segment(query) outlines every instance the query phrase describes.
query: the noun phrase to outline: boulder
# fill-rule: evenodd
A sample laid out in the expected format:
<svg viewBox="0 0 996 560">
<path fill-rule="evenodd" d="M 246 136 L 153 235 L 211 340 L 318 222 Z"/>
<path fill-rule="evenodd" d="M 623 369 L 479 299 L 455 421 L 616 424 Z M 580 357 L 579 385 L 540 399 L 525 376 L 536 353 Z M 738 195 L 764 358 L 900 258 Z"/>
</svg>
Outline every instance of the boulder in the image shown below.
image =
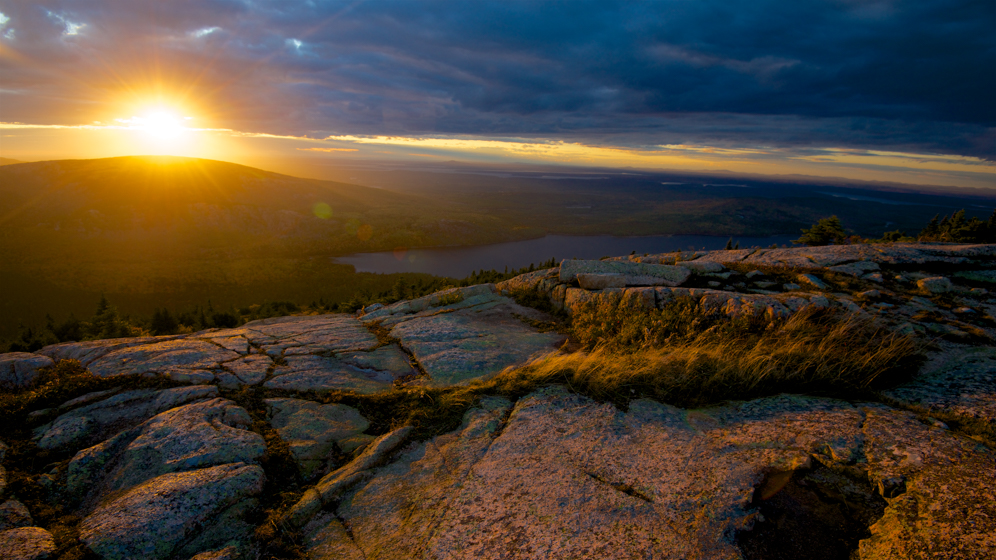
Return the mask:
<svg viewBox="0 0 996 560">
<path fill-rule="evenodd" d="M 80 523 L 80 540 L 96 553 L 106 559 L 122 559 L 139 558 L 154 560 L 170 558 L 188 541 L 198 535 L 231 537 L 223 523 L 231 521 L 225 514 L 228 509 L 239 508 L 247 500 L 259 494 L 263 490 L 264 474 L 260 466 L 237 463 L 158 476 L 101 505 Z M 210 550 L 207 540 L 202 540 L 203 550 Z"/>
<path fill-rule="evenodd" d="M 849 275 L 855 277 L 860 277 L 871 272 L 875 272 L 880 270 L 880 267 L 877 263 L 869 261 L 861 261 L 839 265 L 826 267 L 828 271 Z"/>
<path fill-rule="evenodd" d="M 221 464 L 248 463 L 258 460 L 267 450 L 262 436 L 248 430 L 253 424 L 247 412 L 230 401 L 216 398 L 170 409 L 150 419 L 134 429 L 122 432 L 113 438 L 76 454 L 69 464 L 66 486 L 70 493 L 79 496 L 89 494 L 91 501 L 98 501 L 104 496 L 126 490 L 147 480 L 167 473 L 187 471 Z"/>
<path fill-rule="evenodd" d="M 334 391 L 346 391 L 364 394 L 370 394 L 387 391 L 392 388 L 393 375 L 381 372 L 359 368 L 340 358 L 310 355 L 291 355 L 284 359 L 284 364 L 274 367 L 273 377 L 264 383 L 265 387 L 272 389 L 325 392 Z M 407 373 L 403 371 L 399 375 Z"/>
<path fill-rule="evenodd" d="M 331 353 L 374 349 L 379 344 L 376 337 L 368 330 L 351 314 L 326 314 L 328 315 L 278 317 L 249 322 L 241 327 L 206 333 L 202 336 L 210 336 L 214 340 L 241 337 L 254 347 L 262 347 L 266 354 L 273 358 L 279 357 L 287 350 L 292 348 L 303 354 Z"/>
<path fill-rule="evenodd" d="M 54 361 L 65 360 L 78 360 L 84 366 L 88 366 L 94 361 L 113 351 L 131 347 L 158 343 L 185 338 L 188 335 L 173 335 L 169 336 L 122 338 L 80 342 L 69 342 L 46 346 L 36 353 L 51 357 Z"/>
<path fill-rule="evenodd" d="M 52 557 L 56 551 L 55 541 L 51 533 L 39 527 L 24 527 L 0 531 L 0 551 L 4 551 L 3 558 L 7 560 L 44 560 Z"/>
<path fill-rule="evenodd" d="M 538 290 L 546 292 L 559 283 L 559 268 L 553 268 L 549 269 L 539 270 L 514 277 L 496 284 L 496 290 L 500 292 L 506 292 L 531 291 Z"/>
<path fill-rule="evenodd" d="M 0 353 L 0 389 L 9 390 L 16 390 L 28 388 L 33 384 L 39 369 L 54 365 L 53 360 L 47 356 L 24 352 Z"/>
<path fill-rule="evenodd" d="M 396 324 L 390 332 L 391 336 L 399 341 L 402 347 L 411 353 L 429 376 L 428 384 L 435 387 L 463 384 L 475 379 L 487 379 L 507 367 L 524 364 L 532 359 L 554 351 L 565 339 L 564 335 L 548 332 L 540 332 L 515 316 L 540 315 L 508 300 L 501 305 L 481 310 L 473 308 L 427 316 L 416 316 Z"/>
<path fill-rule="evenodd" d="M 0 504 L 0 531 L 24 527 L 31 527 L 34 523 L 28 510 L 20 501 L 10 499 Z"/>
<path fill-rule="evenodd" d="M 593 290 L 599 290 L 607 288 L 622 288 L 626 286 L 627 282 L 627 277 L 621 274 L 608 274 L 582 273 L 577 275 L 577 279 L 579 284 L 582 289 Z"/>
<path fill-rule="evenodd" d="M 623 292 L 619 289 L 607 289 L 599 293 L 577 288 L 567 288 L 565 292 L 564 304 L 564 308 L 569 314 L 573 314 L 582 307 L 587 305 L 610 301 L 619 301 Z"/>
<path fill-rule="evenodd" d="M 221 363 L 239 358 L 239 354 L 206 341 L 191 339 L 182 339 L 120 348 L 110 352 L 100 358 L 93 361 L 88 367 L 93 374 L 103 377 L 137 374 L 167 374 L 177 369 L 184 370 L 204 370 L 220 367 Z"/>
<path fill-rule="evenodd" d="M 152 390 L 137 390 L 120 393 L 62 414 L 52 422 L 35 430 L 35 438 L 40 448 L 49 450 L 75 448 L 90 445 L 118 431 L 132 427 L 159 413 L 184 404 L 218 396 L 218 388 L 211 386 L 178 388 L 158 391 Z"/>
<path fill-rule="evenodd" d="M 298 463 L 305 478 L 311 478 L 317 474 L 324 474 L 323 470 L 326 465 L 330 454 L 336 445 L 344 453 L 349 453 L 375 439 L 374 437 L 363 433 L 369 426 L 369 422 L 354 408 L 339 404 L 328 404 L 324 405 L 299 399 L 277 398 L 266 400 L 272 426 L 287 444 Z"/>
<path fill-rule="evenodd" d="M 559 278 L 562 283 L 574 282 L 579 274 L 619 274 L 634 278 L 633 282 L 648 283 L 653 282 L 649 285 L 677 286 L 684 282 L 691 275 L 691 271 L 687 268 L 679 266 L 617 261 L 567 260 L 563 260 L 560 267 Z"/>
<path fill-rule="evenodd" d="M 927 278 L 924 278 L 917 281 L 917 286 L 924 292 L 932 294 L 937 294 L 946 293 L 953 290 L 953 286 L 949 278 L 944 277 L 931 277 Z"/>
<path fill-rule="evenodd" d="M 796 280 L 801 283 L 808 285 L 819 290 L 827 290 L 828 286 L 821 280 L 813 274 L 801 274 L 796 277 Z"/>
<path fill-rule="evenodd" d="M 360 319 L 366 323 L 379 321 L 386 325 L 394 323 L 388 320 L 392 317 L 428 314 L 471 308 L 477 306 L 506 302 L 507 298 L 502 297 L 494 284 L 480 284 L 472 286 L 449 289 L 411 300 L 399 302 L 365 314 Z M 517 285 L 523 285 L 530 284 L 529 280 Z"/>
</svg>

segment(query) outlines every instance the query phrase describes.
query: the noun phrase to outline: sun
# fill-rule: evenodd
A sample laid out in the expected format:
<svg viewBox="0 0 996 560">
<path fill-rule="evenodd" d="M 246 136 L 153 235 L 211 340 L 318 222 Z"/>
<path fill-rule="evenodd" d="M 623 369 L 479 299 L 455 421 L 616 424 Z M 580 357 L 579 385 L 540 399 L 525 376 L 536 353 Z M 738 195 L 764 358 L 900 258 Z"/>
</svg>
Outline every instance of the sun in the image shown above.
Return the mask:
<svg viewBox="0 0 996 560">
<path fill-rule="evenodd" d="M 164 110 L 157 110 L 147 113 L 145 116 L 133 117 L 132 121 L 136 127 L 141 129 L 153 136 L 162 139 L 173 139 L 180 135 L 186 128 L 183 123 L 184 119 L 171 112 Z"/>
</svg>

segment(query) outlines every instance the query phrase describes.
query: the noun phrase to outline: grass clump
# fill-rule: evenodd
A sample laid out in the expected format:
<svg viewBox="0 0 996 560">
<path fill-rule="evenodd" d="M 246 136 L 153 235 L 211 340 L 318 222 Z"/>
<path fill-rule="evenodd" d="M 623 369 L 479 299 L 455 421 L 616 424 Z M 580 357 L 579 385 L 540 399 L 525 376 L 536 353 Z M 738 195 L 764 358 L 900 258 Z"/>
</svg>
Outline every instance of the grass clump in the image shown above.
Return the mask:
<svg viewBox="0 0 996 560">
<path fill-rule="evenodd" d="M 912 377 L 923 360 L 922 348 L 914 338 L 893 333 L 868 319 L 826 310 L 803 310 L 787 319 L 768 320 L 761 315 L 745 315 L 734 319 L 704 310 L 694 301 L 683 300 L 659 310 L 589 304 L 574 314 L 572 331 L 585 350 L 571 354 L 553 354 L 517 370 L 506 371 L 491 381 L 500 392 L 512 392 L 549 383 L 563 383 L 594 398 L 623 404 L 631 398 L 646 397 L 681 406 L 699 406 L 730 399 L 745 399 L 786 392 L 853 398 L 869 398 L 874 391 Z"/>
<path fill-rule="evenodd" d="M 376 395 L 328 394 L 313 399 L 355 406 L 372 422 L 368 433 L 381 434 L 405 425 L 414 427 L 414 439 L 427 439 L 458 427 L 465 411 L 484 395 L 504 396 L 514 401 L 540 387 L 560 383 L 578 393 L 625 408 L 634 398 L 649 398 L 682 407 L 698 407 L 733 399 L 749 399 L 787 392 L 851 399 L 879 400 L 875 392 L 913 377 L 923 360 L 923 346 L 916 338 L 896 334 L 865 318 L 827 310 L 800 311 L 788 319 L 767 320 L 763 315 L 744 315 L 734 318 L 704 309 L 692 300 L 679 300 L 661 310 L 634 308 L 609 304 L 583 306 L 571 316 L 570 332 L 580 351 L 552 353 L 520 368 L 508 369 L 491 378 L 464 386 L 441 388 L 399 387 L 395 391 Z"/>
</svg>

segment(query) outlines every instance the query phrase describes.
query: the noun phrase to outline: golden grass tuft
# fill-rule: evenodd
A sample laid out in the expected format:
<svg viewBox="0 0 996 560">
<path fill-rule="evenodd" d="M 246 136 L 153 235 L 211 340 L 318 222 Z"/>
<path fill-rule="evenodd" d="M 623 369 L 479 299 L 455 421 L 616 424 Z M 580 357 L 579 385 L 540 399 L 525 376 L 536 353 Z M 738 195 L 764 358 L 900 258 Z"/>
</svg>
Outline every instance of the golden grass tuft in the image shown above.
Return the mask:
<svg viewBox="0 0 996 560">
<path fill-rule="evenodd" d="M 892 332 L 865 318 L 823 311 L 802 311 L 786 320 L 767 322 L 749 318 L 732 320 L 696 313 L 687 303 L 680 303 L 674 311 L 588 310 L 588 314 L 575 318 L 574 330 L 588 349 L 580 352 L 551 354 L 516 370 L 506 370 L 487 383 L 500 393 L 519 393 L 542 384 L 563 383 L 596 399 L 620 402 L 640 395 L 681 406 L 696 406 L 729 399 L 741 399 L 786 392 L 854 398 L 870 395 L 872 391 L 912 377 L 922 362 L 922 348 L 915 339 Z"/>
</svg>

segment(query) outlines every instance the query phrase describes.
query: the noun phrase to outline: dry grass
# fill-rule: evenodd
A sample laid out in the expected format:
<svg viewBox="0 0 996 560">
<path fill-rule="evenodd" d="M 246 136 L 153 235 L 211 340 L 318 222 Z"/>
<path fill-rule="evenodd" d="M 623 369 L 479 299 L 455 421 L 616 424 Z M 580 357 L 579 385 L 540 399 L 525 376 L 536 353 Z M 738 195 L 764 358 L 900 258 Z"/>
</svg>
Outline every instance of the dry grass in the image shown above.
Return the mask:
<svg viewBox="0 0 996 560">
<path fill-rule="evenodd" d="M 624 401 L 638 395 L 682 406 L 695 406 L 728 399 L 741 399 L 786 392 L 857 398 L 913 376 L 922 361 L 922 350 L 916 339 L 896 334 L 857 316 L 815 311 L 801 312 L 784 321 L 767 322 L 755 316 L 731 320 L 697 312 L 693 304 L 679 302 L 671 310 L 648 311 L 591 309 L 575 317 L 575 331 L 588 350 L 569 354 L 553 354 L 516 370 L 507 370 L 486 384 L 499 393 L 521 393 L 528 388 L 550 383 L 566 383 L 575 390 L 601 400 Z"/>
<path fill-rule="evenodd" d="M 610 307 L 584 309 L 572 316 L 572 333 L 585 349 L 577 352 L 555 352 L 517 369 L 509 368 L 490 379 L 463 386 L 433 389 L 409 387 L 380 395 L 328 395 L 322 399 L 356 406 L 371 421 L 377 434 L 401 425 L 414 425 L 418 439 L 455 429 L 467 408 L 483 395 L 501 395 L 515 399 L 547 384 L 563 384 L 584 395 L 625 406 L 632 399 L 646 397 L 679 406 L 701 406 L 733 399 L 747 399 L 786 392 L 843 398 L 877 400 L 876 391 L 912 378 L 923 362 L 923 345 L 917 339 L 894 333 L 865 318 L 827 311 L 803 311 L 786 320 L 771 321 L 749 316 L 734 319 L 705 312 L 695 302 L 679 301 L 661 311 Z"/>
</svg>

